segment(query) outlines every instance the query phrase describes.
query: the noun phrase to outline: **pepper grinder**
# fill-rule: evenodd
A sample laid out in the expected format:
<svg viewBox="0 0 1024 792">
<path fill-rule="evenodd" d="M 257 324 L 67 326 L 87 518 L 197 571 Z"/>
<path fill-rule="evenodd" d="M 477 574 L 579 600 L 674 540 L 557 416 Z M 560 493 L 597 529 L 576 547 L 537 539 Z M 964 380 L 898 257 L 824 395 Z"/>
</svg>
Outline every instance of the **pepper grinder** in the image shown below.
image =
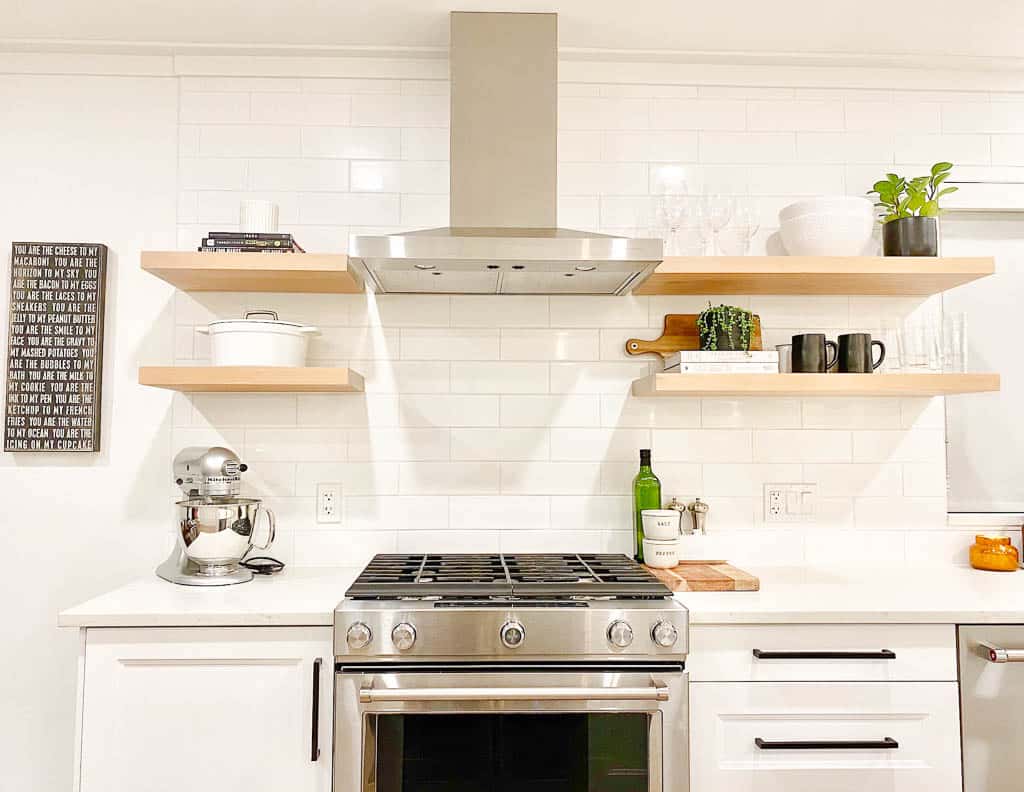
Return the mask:
<svg viewBox="0 0 1024 792">
<path fill-rule="evenodd" d="M 687 507 L 692 516 L 693 526 L 693 532 L 702 535 L 706 535 L 706 528 L 707 514 L 710 508 L 708 505 L 699 498 L 697 499 Z"/>
<path fill-rule="evenodd" d="M 687 505 L 679 501 L 677 498 L 673 497 L 671 501 L 665 508 L 680 512 L 680 533 L 683 535 L 691 535 L 693 532 L 693 528 L 686 526 L 685 522 L 682 518 L 687 511 Z"/>
</svg>

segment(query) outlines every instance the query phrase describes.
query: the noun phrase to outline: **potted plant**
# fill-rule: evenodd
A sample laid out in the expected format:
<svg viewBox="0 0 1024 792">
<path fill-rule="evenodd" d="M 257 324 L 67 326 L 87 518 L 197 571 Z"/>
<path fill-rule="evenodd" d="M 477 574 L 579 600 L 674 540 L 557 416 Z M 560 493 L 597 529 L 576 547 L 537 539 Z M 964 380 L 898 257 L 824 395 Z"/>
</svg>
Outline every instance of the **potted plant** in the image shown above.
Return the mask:
<svg viewBox="0 0 1024 792">
<path fill-rule="evenodd" d="M 708 308 L 701 312 L 697 319 L 697 327 L 702 351 L 749 351 L 755 317 L 750 311 L 738 307 L 724 305 L 712 306 L 709 301 Z"/>
<path fill-rule="evenodd" d="M 958 190 L 955 186 L 941 187 L 950 175 L 954 164 L 940 161 L 931 167 L 930 175 L 907 179 L 893 173 L 887 174 L 886 179 L 876 182 L 869 194 L 878 195 L 876 206 L 884 211 L 881 221 L 883 225 L 883 251 L 885 256 L 938 256 L 938 217 L 942 211 L 939 205 L 940 198 Z"/>
</svg>

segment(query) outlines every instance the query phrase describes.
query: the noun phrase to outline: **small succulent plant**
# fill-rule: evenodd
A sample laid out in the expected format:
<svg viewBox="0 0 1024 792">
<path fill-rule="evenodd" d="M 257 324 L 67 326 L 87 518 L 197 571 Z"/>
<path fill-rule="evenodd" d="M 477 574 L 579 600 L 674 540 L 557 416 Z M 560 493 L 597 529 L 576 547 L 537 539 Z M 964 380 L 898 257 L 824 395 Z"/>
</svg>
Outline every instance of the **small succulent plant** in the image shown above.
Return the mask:
<svg viewBox="0 0 1024 792">
<path fill-rule="evenodd" d="M 696 320 L 702 351 L 749 350 L 754 323 L 753 314 L 749 311 L 738 307 L 724 305 L 712 306 L 709 301 L 708 308 L 701 312 Z"/>
</svg>

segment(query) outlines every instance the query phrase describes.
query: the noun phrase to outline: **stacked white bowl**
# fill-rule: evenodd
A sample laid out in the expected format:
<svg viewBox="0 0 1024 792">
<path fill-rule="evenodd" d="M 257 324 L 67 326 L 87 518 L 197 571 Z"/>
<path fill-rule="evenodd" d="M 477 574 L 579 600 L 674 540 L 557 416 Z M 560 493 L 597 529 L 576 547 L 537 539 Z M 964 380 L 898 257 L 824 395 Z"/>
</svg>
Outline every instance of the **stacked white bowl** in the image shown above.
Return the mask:
<svg viewBox="0 0 1024 792">
<path fill-rule="evenodd" d="M 871 240 L 875 221 L 873 204 L 866 198 L 854 196 L 825 196 L 801 201 L 788 205 L 779 212 L 780 236 L 788 254 L 795 256 L 862 256 Z"/>
</svg>

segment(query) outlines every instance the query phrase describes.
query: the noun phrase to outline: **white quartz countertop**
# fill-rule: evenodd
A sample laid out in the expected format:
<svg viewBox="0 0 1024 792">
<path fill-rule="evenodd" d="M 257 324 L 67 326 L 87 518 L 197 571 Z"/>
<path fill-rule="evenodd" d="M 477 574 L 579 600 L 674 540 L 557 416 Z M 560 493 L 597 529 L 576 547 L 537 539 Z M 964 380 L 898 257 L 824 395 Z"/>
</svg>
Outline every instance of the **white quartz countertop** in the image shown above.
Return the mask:
<svg viewBox="0 0 1024 792">
<path fill-rule="evenodd" d="M 1024 623 L 1024 570 L 1013 573 L 982 572 L 959 566 L 908 569 L 893 567 L 815 567 L 749 567 L 761 580 L 760 592 L 677 593 L 676 598 L 688 607 L 693 624 L 824 623 Z M 233 586 L 209 588 L 175 586 L 151 575 L 62 612 L 57 622 L 63 627 L 330 626 L 334 609 L 359 570 L 354 568 L 289 568 L 279 575 Z"/>
</svg>

